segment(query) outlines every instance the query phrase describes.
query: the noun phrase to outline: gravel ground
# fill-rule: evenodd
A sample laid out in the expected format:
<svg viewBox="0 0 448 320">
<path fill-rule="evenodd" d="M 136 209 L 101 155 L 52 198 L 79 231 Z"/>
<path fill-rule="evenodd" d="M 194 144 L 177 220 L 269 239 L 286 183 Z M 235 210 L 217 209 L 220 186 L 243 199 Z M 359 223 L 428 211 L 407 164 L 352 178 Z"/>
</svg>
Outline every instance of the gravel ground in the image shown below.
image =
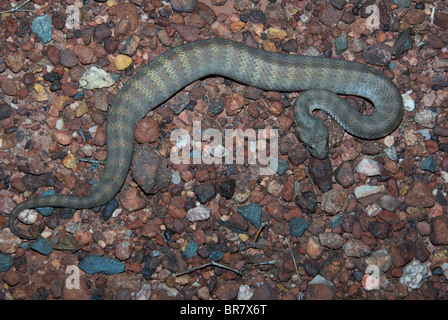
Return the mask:
<svg viewBox="0 0 448 320">
<path fill-rule="evenodd" d="M 0 299 L 201 299 L 206 300 L 247 299 L 446 299 L 448 288 L 448 227 L 446 185 L 448 178 L 448 90 L 448 5 L 443 0 L 346 0 L 173 0 L 169 2 L 156 0 L 62 1 L 0 2 L 0 124 Z M 7 226 L 8 215 L 17 203 L 45 192 L 86 196 L 99 178 L 105 158 L 105 125 L 108 107 L 124 82 L 146 63 L 170 48 L 202 38 L 228 38 L 270 51 L 321 56 L 363 62 L 382 70 L 399 88 L 405 100 L 405 115 L 400 127 L 382 140 L 366 141 L 347 134 L 330 116 L 317 112 L 330 129 L 331 157 L 325 160 L 312 159 L 293 132 L 292 104 L 297 93 L 266 92 L 216 76 L 194 82 L 144 118 L 137 127 L 133 165 L 121 192 L 105 206 L 86 210 L 42 208 L 25 212 L 20 218 L 23 231 L 46 227 L 40 239 L 25 242 L 12 234 Z M 200 121 L 201 129 L 279 129 L 279 165 L 276 175 L 259 176 L 259 165 L 213 164 L 172 164 L 169 157 L 173 145 L 169 136 L 174 129 L 193 130 L 194 121 Z M 358 112 L 369 112 L 372 106 L 360 98 L 344 97 Z M 375 3 L 379 18 L 372 20 L 366 7 Z"/>
</svg>

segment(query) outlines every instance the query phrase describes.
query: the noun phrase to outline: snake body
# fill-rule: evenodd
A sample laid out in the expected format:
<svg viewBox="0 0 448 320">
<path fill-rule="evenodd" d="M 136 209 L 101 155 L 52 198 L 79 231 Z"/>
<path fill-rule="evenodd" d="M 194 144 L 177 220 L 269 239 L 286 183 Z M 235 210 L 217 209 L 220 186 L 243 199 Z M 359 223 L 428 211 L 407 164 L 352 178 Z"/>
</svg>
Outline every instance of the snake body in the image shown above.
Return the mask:
<svg viewBox="0 0 448 320">
<path fill-rule="evenodd" d="M 14 222 L 22 210 L 39 207 L 67 207 L 81 209 L 103 205 L 118 193 L 127 175 L 133 154 L 135 129 L 138 122 L 151 110 L 165 101 L 190 83 L 207 76 L 218 75 L 265 90 L 282 91 L 306 91 L 295 101 L 294 108 L 297 135 L 314 157 L 321 158 L 328 156 L 328 133 L 322 121 L 312 116 L 313 109 L 324 110 L 337 120 L 347 132 L 359 137 L 369 139 L 381 138 L 392 132 L 400 123 L 403 113 L 403 102 L 397 87 L 380 71 L 362 64 L 343 60 L 276 53 L 269 52 L 253 48 L 240 43 L 222 39 L 209 39 L 194 42 L 171 49 L 154 59 L 127 81 L 116 97 L 109 110 L 106 129 L 107 159 L 104 170 L 96 186 L 88 197 L 78 197 L 66 195 L 50 195 L 27 199 L 16 206 L 10 214 L 9 225 L 13 233 L 23 238 L 30 239 L 37 237 L 40 232 L 31 236 L 22 235 L 15 229 Z M 372 102 L 375 108 L 373 114 L 365 115 L 355 111 L 340 97 L 335 93 L 363 97 Z"/>
</svg>

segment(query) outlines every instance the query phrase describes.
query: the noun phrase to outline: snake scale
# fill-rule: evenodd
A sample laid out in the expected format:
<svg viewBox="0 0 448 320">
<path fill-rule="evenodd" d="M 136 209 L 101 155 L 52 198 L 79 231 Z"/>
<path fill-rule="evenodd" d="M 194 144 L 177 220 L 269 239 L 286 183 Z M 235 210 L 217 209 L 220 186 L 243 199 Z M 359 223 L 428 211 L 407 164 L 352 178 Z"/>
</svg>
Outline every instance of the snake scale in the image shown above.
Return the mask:
<svg viewBox="0 0 448 320">
<path fill-rule="evenodd" d="M 295 133 L 314 157 L 322 159 L 329 155 L 328 132 L 323 122 L 312 115 L 314 109 L 323 110 L 333 117 L 348 132 L 360 138 L 371 139 L 381 138 L 392 132 L 400 123 L 403 113 L 403 102 L 399 91 L 390 79 L 376 69 L 359 63 L 335 59 L 268 52 L 233 41 L 221 39 L 207 39 L 190 43 L 168 50 L 150 62 L 126 82 L 117 95 L 109 110 L 106 129 L 107 159 L 104 170 L 96 186 L 88 197 L 78 197 L 66 195 L 49 195 L 27 199 L 16 206 L 11 213 L 9 219 L 9 227 L 14 234 L 26 239 L 35 239 L 42 230 L 31 236 L 24 235 L 16 230 L 15 221 L 22 210 L 40 207 L 67 207 L 79 209 L 96 207 L 105 204 L 118 193 L 127 175 L 133 154 L 135 129 L 138 122 L 151 110 L 161 104 L 187 85 L 206 76 L 219 75 L 250 86 L 265 90 L 282 91 L 306 91 L 296 99 L 293 107 L 296 126 Z M 354 111 L 338 94 L 360 96 L 370 101 L 375 107 L 373 114 L 367 115 Z"/>
</svg>

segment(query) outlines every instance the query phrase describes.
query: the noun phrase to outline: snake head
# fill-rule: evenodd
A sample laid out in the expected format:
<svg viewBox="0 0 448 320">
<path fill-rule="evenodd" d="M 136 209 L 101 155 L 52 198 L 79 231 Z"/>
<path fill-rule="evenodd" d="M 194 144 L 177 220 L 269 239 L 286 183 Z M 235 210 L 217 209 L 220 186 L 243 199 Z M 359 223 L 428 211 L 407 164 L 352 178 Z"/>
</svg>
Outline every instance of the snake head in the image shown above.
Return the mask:
<svg viewBox="0 0 448 320">
<path fill-rule="evenodd" d="M 321 160 L 326 158 L 329 154 L 328 136 L 328 132 L 324 124 L 319 121 L 323 127 L 314 128 L 310 130 L 309 129 L 305 129 L 299 126 L 295 127 L 295 132 L 298 138 L 313 157 Z"/>
</svg>

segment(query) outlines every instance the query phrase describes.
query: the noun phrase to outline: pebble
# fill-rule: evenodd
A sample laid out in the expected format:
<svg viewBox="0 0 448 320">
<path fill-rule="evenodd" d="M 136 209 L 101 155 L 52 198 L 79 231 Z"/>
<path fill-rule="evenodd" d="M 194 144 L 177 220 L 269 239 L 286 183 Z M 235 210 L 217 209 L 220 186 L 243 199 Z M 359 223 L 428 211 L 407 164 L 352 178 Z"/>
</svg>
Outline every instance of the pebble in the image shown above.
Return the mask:
<svg viewBox="0 0 448 320">
<path fill-rule="evenodd" d="M 86 273 L 88 274 L 103 273 L 110 275 L 117 274 L 125 271 L 125 264 L 114 259 L 107 257 L 102 257 L 90 254 L 78 263 L 78 267 Z"/>
<path fill-rule="evenodd" d="M 344 242 L 343 238 L 339 235 L 335 233 L 329 232 L 325 232 L 319 235 L 319 237 L 320 244 L 321 244 L 326 247 L 333 249 L 338 249 L 343 247 Z"/>
<path fill-rule="evenodd" d="M 321 160 L 311 157 L 309 161 L 308 169 L 310 176 L 317 186 L 322 192 L 326 192 L 330 190 L 332 186 L 332 170 L 331 163 L 329 157 L 323 160 Z"/>
<path fill-rule="evenodd" d="M 433 218 L 430 223 L 431 229 L 430 235 L 430 239 L 431 243 L 438 245 L 444 245 L 448 244 L 448 219 L 447 219 L 444 215 Z"/>
<path fill-rule="evenodd" d="M 340 213 L 344 213 L 348 205 L 348 195 L 346 191 L 340 190 L 330 190 L 322 195 L 321 202 L 321 208 L 326 212 L 332 215 L 335 215 Z"/>
<path fill-rule="evenodd" d="M 179 12 L 186 12 L 190 13 L 194 11 L 198 5 L 198 1 L 196 0 L 170 0 L 171 5 L 174 11 Z"/>
<path fill-rule="evenodd" d="M 46 255 L 50 254 L 53 250 L 53 248 L 51 242 L 46 239 L 42 237 L 39 238 L 31 243 L 30 248 L 44 255 Z"/>
<path fill-rule="evenodd" d="M 118 54 L 114 59 L 114 64 L 117 71 L 121 71 L 126 69 L 132 64 L 133 60 L 132 58 L 128 56 L 123 54 Z"/>
<path fill-rule="evenodd" d="M 238 290 L 237 300 L 251 300 L 252 296 L 253 296 L 253 292 L 250 286 L 246 284 L 243 284 L 242 286 L 241 284 Z"/>
<path fill-rule="evenodd" d="M 439 170 L 439 166 L 436 160 L 432 154 L 431 154 L 422 162 L 421 169 L 421 170 L 428 171 L 432 173 L 434 173 L 438 171 Z"/>
<path fill-rule="evenodd" d="M 236 186 L 236 180 L 234 179 L 223 179 L 218 185 L 218 191 L 221 196 L 228 200 L 232 198 L 234 194 Z"/>
<path fill-rule="evenodd" d="M 260 205 L 254 203 L 250 203 L 250 204 L 243 206 L 238 207 L 237 210 L 244 218 L 250 222 L 258 229 L 261 227 L 262 209 Z"/>
<path fill-rule="evenodd" d="M 381 174 L 381 170 L 380 166 L 378 162 L 372 159 L 365 157 L 357 164 L 356 171 L 361 174 L 368 176 L 376 176 Z"/>
<path fill-rule="evenodd" d="M 1 252 L 0 253 L 0 272 L 4 272 L 8 271 L 13 265 L 14 263 L 13 257 L 12 259 L 11 255 Z"/>
<path fill-rule="evenodd" d="M 406 8 L 410 7 L 410 6 L 412 2 L 412 0 L 391 0 L 400 8 Z"/>
<path fill-rule="evenodd" d="M 317 201 L 316 196 L 313 192 L 309 191 L 310 192 L 304 192 L 299 196 L 295 197 L 295 202 L 304 213 L 309 214 L 316 212 L 317 206 Z"/>
<path fill-rule="evenodd" d="M 305 247 L 306 252 L 311 259 L 317 259 L 324 251 L 324 249 L 320 243 L 313 238 L 315 237 L 309 237 L 307 242 L 306 249 Z"/>
<path fill-rule="evenodd" d="M 338 55 L 342 54 L 344 52 L 348 49 L 348 36 L 346 32 L 344 32 L 339 37 L 334 40 L 335 50 L 335 54 Z"/>
<path fill-rule="evenodd" d="M 380 193 L 385 191 L 385 187 L 382 185 L 378 186 L 366 185 L 363 185 L 356 187 L 354 191 L 355 195 L 356 198 L 359 199 L 363 198 L 376 194 Z"/>
<path fill-rule="evenodd" d="M 435 204 L 432 191 L 429 187 L 424 181 L 419 180 L 414 182 L 414 183 L 406 194 L 404 198 L 404 202 L 406 206 L 413 207 L 431 207 Z"/>
<path fill-rule="evenodd" d="M 33 33 L 35 33 L 42 42 L 42 43 L 46 43 L 52 40 L 52 22 L 51 17 L 47 14 L 41 16 L 37 16 L 33 21 L 31 25 L 31 29 Z"/>
<path fill-rule="evenodd" d="M 389 46 L 383 43 L 379 43 L 379 44 L 374 45 L 367 48 L 363 51 L 362 56 L 366 63 L 369 64 L 383 67 L 388 66 L 391 60 L 392 56 L 392 48 Z"/>
<path fill-rule="evenodd" d="M 283 175 L 289 170 L 289 165 L 287 161 L 281 158 L 278 159 L 277 167 L 277 171 L 278 175 L 282 176 Z"/>
<path fill-rule="evenodd" d="M 65 146 L 71 144 L 71 143 L 73 140 L 73 136 L 69 132 L 60 130 L 54 130 L 51 136 L 52 136 L 53 140 L 60 144 Z"/>
<path fill-rule="evenodd" d="M 147 203 L 146 200 L 141 194 L 137 188 L 131 186 L 122 191 L 120 197 L 120 202 L 125 209 L 131 212 L 140 210 L 146 207 Z"/>
<path fill-rule="evenodd" d="M 335 172 L 334 170 L 334 175 L 337 182 L 344 188 L 348 188 L 353 185 L 355 181 L 354 176 L 354 170 L 353 163 L 350 161 L 343 161 L 340 166 L 336 168 Z"/>
<path fill-rule="evenodd" d="M 241 111 L 244 105 L 244 99 L 243 95 L 235 92 L 236 93 L 232 93 L 226 97 L 225 101 L 225 105 L 226 111 L 229 116 L 235 115 Z"/>
<path fill-rule="evenodd" d="M 345 254 L 350 257 L 356 257 L 358 258 L 363 257 L 369 254 L 370 254 L 371 250 L 370 246 L 369 246 L 360 240 L 352 238 L 347 240 L 347 242 L 343 245 L 343 249 Z"/>
<path fill-rule="evenodd" d="M 95 26 L 93 32 L 93 40 L 98 43 L 102 43 L 106 37 L 108 37 L 112 35 L 112 33 L 109 28 L 107 24 L 103 23 Z"/>
<path fill-rule="evenodd" d="M 378 268 L 381 274 L 385 273 L 389 270 L 392 265 L 392 259 L 387 250 L 385 249 L 381 249 L 374 252 L 370 255 L 365 257 L 364 259 L 364 263 L 366 266 L 370 266 L 370 265 L 374 266 Z"/>
<path fill-rule="evenodd" d="M 400 283 L 401 283 L 413 289 L 418 289 L 422 286 L 426 279 L 430 275 L 427 266 L 422 263 L 416 259 L 415 259 L 403 268 L 403 273 L 400 279 Z"/>
<path fill-rule="evenodd" d="M 17 73 L 22 70 L 23 66 L 24 66 L 25 58 L 23 54 L 21 53 L 16 54 L 8 55 L 4 60 L 9 69 L 15 73 Z"/>
<path fill-rule="evenodd" d="M 336 228 L 338 226 L 342 224 L 345 218 L 346 213 L 339 213 L 341 214 L 334 215 L 334 216 L 330 218 L 329 222 L 329 226 L 332 230 Z"/>
<path fill-rule="evenodd" d="M 228 281 L 230 282 L 225 282 L 217 288 L 215 294 L 219 301 L 220 300 L 233 300 L 237 298 L 239 290 L 239 286 L 238 282 L 234 281 Z"/>
<path fill-rule="evenodd" d="M 8 254 L 15 253 L 21 244 L 22 243 L 20 239 L 11 232 L 9 228 L 5 228 L 1 230 L 0 231 L 0 252 L 6 253 Z"/>
<path fill-rule="evenodd" d="M 115 249 L 115 257 L 122 261 L 126 260 L 130 258 L 133 251 L 133 247 L 132 243 L 128 240 L 123 240 L 116 244 Z"/>
<path fill-rule="evenodd" d="M 31 210 L 27 209 L 28 210 L 23 210 L 23 211 L 19 213 L 18 217 L 17 217 L 19 221 L 23 222 L 22 223 L 30 225 L 33 224 L 37 221 L 38 217 L 37 213 L 35 210 Z"/>
<path fill-rule="evenodd" d="M 62 65 L 67 68 L 71 68 L 77 65 L 79 61 L 78 58 L 74 52 L 70 49 L 65 49 L 61 51 L 59 58 L 61 65 Z"/>
<path fill-rule="evenodd" d="M 104 48 L 107 52 L 108 53 L 112 54 L 113 53 L 117 50 L 119 44 L 118 40 L 114 37 L 113 36 L 109 36 L 104 39 L 103 44 Z"/>
<path fill-rule="evenodd" d="M 87 46 L 80 44 L 78 44 L 74 46 L 73 50 L 75 54 L 79 60 L 82 64 L 87 65 L 92 63 L 95 57 L 95 53 L 94 50 Z"/>
<path fill-rule="evenodd" d="M 13 110 L 11 106 L 5 103 L 1 103 L 3 104 L 0 104 L 0 121 L 6 119 L 10 117 L 12 113 L 12 109 Z"/>
<path fill-rule="evenodd" d="M 131 173 L 134 179 L 144 192 L 151 194 L 155 194 L 161 190 L 165 189 L 169 184 L 171 180 L 171 171 L 168 167 L 168 161 L 149 145 L 145 143 L 146 144 L 139 145 L 134 153 L 131 168 Z"/>
<path fill-rule="evenodd" d="M 174 27 L 180 36 L 187 41 L 191 42 L 199 39 L 199 36 L 201 32 L 201 29 L 197 27 L 185 25 L 186 24 L 175 24 Z"/>
<path fill-rule="evenodd" d="M 394 245 L 389 249 L 389 253 L 391 257 L 393 265 L 397 267 L 401 267 L 405 265 L 414 258 L 416 250 L 416 245 L 414 241 L 410 240 L 406 240 L 398 243 Z"/>
<path fill-rule="evenodd" d="M 106 72 L 101 68 L 96 66 L 92 66 L 88 71 L 86 71 L 79 81 L 79 84 L 83 89 L 88 90 L 98 89 L 111 86 L 115 84 L 115 82 L 111 75 Z"/>
<path fill-rule="evenodd" d="M 290 235 L 299 238 L 303 235 L 305 231 L 309 226 L 310 225 L 309 222 L 301 218 L 295 217 L 289 221 L 289 227 Z"/>
<path fill-rule="evenodd" d="M 308 152 L 305 147 L 301 144 L 299 144 L 292 147 L 290 148 L 288 152 L 288 158 L 292 163 L 295 166 L 302 164 L 305 160 L 309 158 L 310 156 Z"/>
<path fill-rule="evenodd" d="M 415 116 L 415 121 L 419 124 L 426 128 L 433 128 L 435 127 L 438 114 L 428 109 L 426 109 L 419 111 Z"/>
<path fill-rule="evenodd" d="M 403 16 L 403 20 L 409 24 L 412 25 L 418 25 L 424 22 L 426 18 L 426 15 L 424 11 L 423 10 L 415 9 L 411 9 L 407 11 L 407 13 Z"/>
<path fill-rule="evenodd" d="M 395 210 L 399 208 L 400 204 L 399 200 L 395 197 L 389 194 L 386 194 L 382 195 L 378 202 L 378 204 L 381 208 L 386 210 L 390 212 L 394 212 Z"/>
<path fill-rule="evenodd" d="M 189 240 L 187 245 L 183 252 L 185 259 L 187 259 L 191 258 L 195 256 L 199 248 L 199 247 L 193 240 Z"/>
<path fill-rule="evenodd" d="M 206 220 L 210 218 L 211 209 L 207 206 L 203 205 L 201 205 L 187 211 L 186 215 L 188 220 L 191 222 L 201 221 Z"/>
<path fill-rule="evenodd" d="M 201 204 L 204 204 L 214 199 L 217 193 L 217 192 L 213 184 L 205 183 L 207 184 L 194 185 L 193 190 L 197 198 Z"/>
<path fill-rule="evenodd" d="M 313 285 L 309 285 L 304 295 L 305 300 L 332 300 L 334 299 L 334 295 L 333 291 L 331 287 L 325 284 L 311 284 Z"/>
<path fill-rule="evenodd" d="M 18 90 L 16 82 L 13 79 L 7 78 L 1 82 L 1 86 L 2 92 L 6 95 L 12 96 L 16 96 L 18 94 Z"/>
<path fill-rule="evenodd" d="M 332 28 L 336 27 L 336 26 L 342 17 L 343 15 L 343 11 L 336 9 L 333 7 L 326 7 L 320 12 L 319 17 L 319 21 L 323 24 L 327 26 Z"/>
</svg>

